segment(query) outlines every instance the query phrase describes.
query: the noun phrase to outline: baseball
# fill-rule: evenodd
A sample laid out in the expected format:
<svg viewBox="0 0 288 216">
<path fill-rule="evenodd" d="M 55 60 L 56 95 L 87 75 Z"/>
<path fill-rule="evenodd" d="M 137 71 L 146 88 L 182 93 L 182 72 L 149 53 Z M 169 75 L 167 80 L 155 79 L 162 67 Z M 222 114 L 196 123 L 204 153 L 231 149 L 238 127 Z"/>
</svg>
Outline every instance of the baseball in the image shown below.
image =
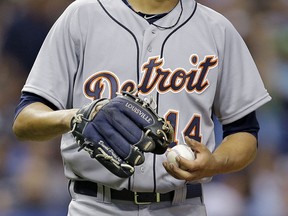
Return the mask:
<svg viewBox="0 0 288 216">
<path fill-rule="evenodd" d="M 178 166 L 179 166 L 178 162 L 176 161 L 176 157 L 179 155 L 185 158 L 186 159 L 190 160 L 194 160 L 195 158 L 195 154 L 191 149 L 189 146 L 185 145 L 181 144 L 183 145 L 177 145 L 170 149 L 166 152 L 166 156 L 169 163 L 172 163 Z M 179 168 L 181 168 L 180 166 Z"/>
</svg>

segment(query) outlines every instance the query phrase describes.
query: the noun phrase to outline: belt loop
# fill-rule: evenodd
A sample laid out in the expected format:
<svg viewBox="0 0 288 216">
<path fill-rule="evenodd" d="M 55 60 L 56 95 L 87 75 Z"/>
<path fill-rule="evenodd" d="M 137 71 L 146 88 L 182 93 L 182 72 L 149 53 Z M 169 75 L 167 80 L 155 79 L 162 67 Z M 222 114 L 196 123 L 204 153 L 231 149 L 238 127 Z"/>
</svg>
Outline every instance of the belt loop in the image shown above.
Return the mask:
<svg viewBox="0 0 288 216">
<path fill-rule="evenodd" d="M 103 202 L 106 203 L 111 203 L 111 191 L 109 187 L 105 187 L 104 184 L 102 188 L 104 189 Z"/>
<path fill-rule="evenodd" d="M 104 202 L 105 198 L 104 190 L 104 186 L 101 184 L 97 184 L 97 200 L 100 202 Z"/>
<path fill-rule="evenodd" d="M 71 196 L 72 200 L 75 200 L 76 199 L 76 195 L 74 191 L 74 187 L 75 181 L 74 180 L 70 180 L 69 183 L 68 187 L 70 196 Z"/>
<path fill-rule="evenodd" d="M 173 205 L 181 203 L 185 201 L 186 199 L 187 189 L 187 185 L 184 185 L 184 187 L 176 189 L 174 192 L 174 195 L 172 203 Z"/>
</svg>

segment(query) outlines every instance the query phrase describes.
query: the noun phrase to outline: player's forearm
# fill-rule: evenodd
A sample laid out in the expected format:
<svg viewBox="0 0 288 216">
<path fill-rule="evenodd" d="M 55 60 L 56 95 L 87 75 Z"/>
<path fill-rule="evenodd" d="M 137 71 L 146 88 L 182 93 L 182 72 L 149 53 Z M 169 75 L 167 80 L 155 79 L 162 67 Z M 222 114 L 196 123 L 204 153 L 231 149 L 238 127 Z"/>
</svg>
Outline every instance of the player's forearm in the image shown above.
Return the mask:
<svg viewBox="0 0 288 216">
<path fill-rule="evenodd" d="M 216 162 L 215 165 L 215 170 L 217 170 L 217 173 L 227 173 L 237 171 L 243 169 L 253 161 L 256 155 L 257 149 L 257 141 L 255 137 L 249 133 L 242 132 L 227 136 L 219 146 L 213 153 Z"/>
<path fill-rule="evenodd" d="M 73 109 L 69 110 L 64 110 L 54 111 L 45 105 L 37 102 L 29 105 L 22 110 L 15 120 L 13 127 L 13 130 L 18 139 L 23 140 L 42 141 L 51 139 L 69 131 L 70 129 L 70 123 L 71 119 L 77 110 Z"/>
</svg>

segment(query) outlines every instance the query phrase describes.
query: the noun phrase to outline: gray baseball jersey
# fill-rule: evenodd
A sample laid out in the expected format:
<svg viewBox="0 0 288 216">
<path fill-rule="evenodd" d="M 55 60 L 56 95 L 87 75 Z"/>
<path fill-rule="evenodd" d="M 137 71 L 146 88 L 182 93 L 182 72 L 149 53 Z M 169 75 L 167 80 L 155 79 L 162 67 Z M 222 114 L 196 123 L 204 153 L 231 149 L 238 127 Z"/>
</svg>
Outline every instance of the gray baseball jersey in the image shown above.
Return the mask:
<svg viewBox="0 0 288 216">
<path fill-rule="evenodd" d="M 222 124 L 228 124 L 243 117 L 269 101 L 270 97 L 265 88 L 250 54 L 242 39 L 229 21 L 216 12 L 192 0 L 182 0 L 183 8 L 180 3 L 167 15 L 151 25 L 145 19 L 134 12 L 120 0 L 77 0 L 71 4 L 57 21 L 48 35 L 41 49 L 23 90 L 37 94 L 45 98 L 54 104 L 60 109 L 79 108 L 92 100 L 104 97 L 112 98 L 121 90 L 129 91 L 137 88 L 141 96 L 155 98 L 158 113 L 170 121 L 175 130 L 175 139 L 173 144 L 183 143 L 183 135 L 187 135 L 205 144 L 212 152 L 215 146 L 214 129 L 212 117 L 213 112 Z M 162 162 L 166 159 L 164 155 L 145 154 L 145 163 L 137 167 L 134 175 L 128 179 L 122 179 L 115 176 L 84 151 L 78 152 L 78 146 L 74 141 L 70 133 L 63 135 L 61 147 L 65 170 L 65 175 L 70 179 L 83 178 L 92 181 L 101 183 L 112 188 L 119 189 L 127 188 L 136 191 L 148 191 L 167 192 L 183 186 L 185 182 L 171 177 L 162 166 Z"/>
</svg>

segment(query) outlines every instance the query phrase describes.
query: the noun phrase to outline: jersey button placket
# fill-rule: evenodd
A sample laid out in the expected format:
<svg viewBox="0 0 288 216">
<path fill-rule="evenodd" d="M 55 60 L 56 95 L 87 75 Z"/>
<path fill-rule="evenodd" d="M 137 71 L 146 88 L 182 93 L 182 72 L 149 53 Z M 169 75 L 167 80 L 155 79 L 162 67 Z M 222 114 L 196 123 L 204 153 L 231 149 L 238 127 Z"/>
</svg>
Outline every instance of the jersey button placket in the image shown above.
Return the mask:
<svg viewBox="0 0 288 216">
<path fill-rule="evenodd" d="M 150 31 L 152 36 L 150 37 L 153 38 L 156 36 L 156 31 L 158 30 L 155 29 L 153 29 Z M 152 44 L 151 42 L 147 47 L 147 51 L 150 52 L 152 52 L 153 51 Z"/>
</svg>

